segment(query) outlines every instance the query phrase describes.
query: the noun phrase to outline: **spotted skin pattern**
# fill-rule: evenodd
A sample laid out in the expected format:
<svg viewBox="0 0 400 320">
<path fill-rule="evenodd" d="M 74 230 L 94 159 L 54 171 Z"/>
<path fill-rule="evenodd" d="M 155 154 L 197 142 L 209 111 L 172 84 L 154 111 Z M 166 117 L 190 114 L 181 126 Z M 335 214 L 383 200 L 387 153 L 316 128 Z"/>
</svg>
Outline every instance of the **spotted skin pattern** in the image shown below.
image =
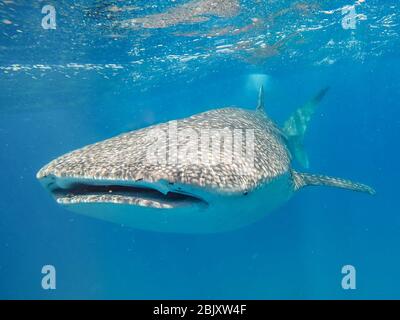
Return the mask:
<svg viewBox="0 0 400 320">
<path fill-rule="evenodd" d="M 95 180 L 146 181 L 146 182 L 167 181 L 172 184 L 194 185 L 215 190 L 221 193 L 239 193 L 250 192 L 259 186 L 277 177 L 290 171 L 291 155 L 285 144 L 285 139 L 281 130 L 262 112 L 232 107 L 212 110 L 176 121 L 178 133 L 187 130 L 195 130 L 199 138 L 204 130 L 223 129 L 229 129 L 231 133 L 235 129 L 254 130 L 254 163 L 250 163 L 243 152 L 233 151 L 233 160 L 229 163 L 203 163 L 199 161 L 195 163 L 188 163 L 185 153 L 178 151 L 187 147 L 188 139 L 173 139 L 168 134 L 169 122 L 122 134 L 113 138 L 78 149 L 54 160 L 40 170 L 37 175 L 38 179 L 51 175 L 57 177 L 66 177 Z M 161 163 L 155 159 L 149 160 L 148 150 L 154 143 L 154 137 L 160 136 L 160 132 L 165 132 L 166 143 L 161 144 L 158 150 L 161 154 L 170 150 L 178 150 L 177 158 L 175 163 Z M 199 147 L 197 159 L 201 159 L 201 151 Z M 245 146 L 241 149 L 246 150 Z"/>
<path fill-rule="evenodd" d="M 37 173 L 37 177 L 58 203 L 75 212 L 120 224 L 148 230 L 167 232 L 200 233 L 227 231 L 252 223 L 284 203 L 298 190 L 307 186 L 329 186 L 372 194 L 376 192 L 366 185 L 339 178 L 297 172 L 292 169 L 292 158 L 307 168 L 308 158 L 302 147 L 305 132 L 317 105 L 328 90 L 322 89 L 316 97 L 298 109 L 285 123 L 282 130 L 267 116 L 264 107 L 264 91 L 261 86 L 256 111 L 233 107 L 215 109 L 178 120 L 174 120 L 123 134 L 68 153 L 50 162 Z"/>
</svg>

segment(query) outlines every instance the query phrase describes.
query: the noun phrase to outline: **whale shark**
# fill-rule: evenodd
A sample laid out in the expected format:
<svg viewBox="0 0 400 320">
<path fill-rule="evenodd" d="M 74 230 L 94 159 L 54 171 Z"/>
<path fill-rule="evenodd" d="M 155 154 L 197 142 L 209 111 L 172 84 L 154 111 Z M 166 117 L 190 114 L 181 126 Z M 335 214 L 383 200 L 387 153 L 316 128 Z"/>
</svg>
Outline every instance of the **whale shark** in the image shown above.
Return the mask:
<svg viewBox="0 0 400 320">
<path fill-rule="evenodd" d="M 376 192 L 367 185 L 340 178 L 297 171 L 293 168 L 297 166 L 308 172 L 309 160 L 303 146 L 304 138 L 311 119 L 322 99 L 326 95 L 328 88 L 321 89 L 317 95 L 301 106 L 280 127 L 268 116 L 264 101 L 264 88 L 260 87 L 257 108 L 226 107 L 214 109 L 177 120 L 173 120 L 132 131 L 81 148 L 56 158 L 38 171 L 37 178 L 59 205 L 77 213 L 135 228 L 163 232 L 192 233 L 212 233 L 233 230 L 257 221 L 289 200 L 297 191 L 309 186 L 331 186 L 371 194 Z"/>
</svg>

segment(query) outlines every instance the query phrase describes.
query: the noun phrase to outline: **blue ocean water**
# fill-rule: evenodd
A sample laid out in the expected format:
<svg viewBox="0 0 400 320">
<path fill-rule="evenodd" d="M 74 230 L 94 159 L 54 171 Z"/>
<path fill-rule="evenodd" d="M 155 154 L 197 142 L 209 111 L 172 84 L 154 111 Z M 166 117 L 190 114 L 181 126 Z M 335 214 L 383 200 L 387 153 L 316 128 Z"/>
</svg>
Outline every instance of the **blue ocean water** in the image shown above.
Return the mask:
<svg viewBox="0 0 400 320">
<path fill-rule="evenodd" d="M 36 1 L 0 1 L 0 163 L 2 170 L 0 189 L 0 299 L 180 299 L 280 299 L 325 299 L 400 298 L 400 225 L 398 193 L 400 154 L 397 150 L 400 124 L 399 2 L 394 0 L 270 1 L 232 0 Z M 230 232 L 202 235 L 157 233 L 129 228 L 75 214 L 58 206 L 35 178 L 36 172 L 45 164 L 61 154 L 133 129 L 219 107 L 235 105 L 250 109 L 256 108 L 258 87 L 265 86 L 267 113 L 279 124 L 323 87 L 330 86 L 330 91 L 318 109 L 307 134 L 305 144 L 311 163 L 309 171 L 353 179 L 373 186 L 378 193 L 372 196 L 331 188 L 308 188 L 300 191 L 282 207 L 252 225 Z M 44 290 L 41 285 L 43 265 L 52 265 L 56 268 L 57 286 L 55 290 Z M 356 270 L 356 290 L 343 290 L 341 268 L 351 264 Z M 54 6 L 56 14 L 56 29 L 43 28 L 43 5 Z M 193 8 L 203 8 L 199 16 Z"/>
</svg>

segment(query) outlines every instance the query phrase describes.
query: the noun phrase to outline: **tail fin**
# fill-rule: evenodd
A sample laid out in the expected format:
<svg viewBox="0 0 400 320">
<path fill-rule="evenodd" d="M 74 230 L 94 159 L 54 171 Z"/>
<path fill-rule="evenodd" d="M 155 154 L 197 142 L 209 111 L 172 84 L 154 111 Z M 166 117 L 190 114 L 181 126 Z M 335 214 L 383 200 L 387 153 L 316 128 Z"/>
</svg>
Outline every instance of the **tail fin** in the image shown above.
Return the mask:
<svg viewBox="0 0 400 320">
<path fill-rule="evenodd" d="M 318 92 L 316 96 L 294 112 L 284 124 L 283 130 L 288 140 L 288 145 L 291 151 L 298 162 L 305 168 L 309 168 L 309 162 L 308 157 L 304 150 L 303 145 L 304 137 L 310 121 L 318 105 L 325 95 L 329 89 L 329 87 L 326 87 Z"/>
<path fill-rule="evenodd" d="M 376 193 L 374 189 L 364 184 L 353 182 L 352 181 L 339 178 L 330 177 L 321 175 L 315 175 L 303 173 L 299 173 L 294 171 L 292 172 L 295 188 L 296 191 L 306 186 L 327 186 L 340 188 L 347 189 L 359 192 L 364 192 L 373 195 Z"/>
</svg>

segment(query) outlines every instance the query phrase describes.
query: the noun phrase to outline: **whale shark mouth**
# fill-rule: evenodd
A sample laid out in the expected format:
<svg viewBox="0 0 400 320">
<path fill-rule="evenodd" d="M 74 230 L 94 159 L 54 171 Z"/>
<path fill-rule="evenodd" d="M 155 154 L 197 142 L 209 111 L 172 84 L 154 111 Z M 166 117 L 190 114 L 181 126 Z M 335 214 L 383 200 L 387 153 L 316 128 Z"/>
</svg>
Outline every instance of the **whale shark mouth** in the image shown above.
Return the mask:
<svg viewBox="0 0 400 320">
<path fill-rule="evenodd" d="M 182 190 L 177 190 L 162 192 L 158 190 L 155 183 L 153 188 L 149 182 L 146 186 L 117 182 L 118 181 L 102 180 L 67 179 L 51 177 L 42 178 L 42 183 L 50 192 L 59 204 L 66 205 L 76 205 L 85 203 L 90 204 L 103 203 L 133 205 L 144 207 L 170 209 L 182 207 L 204 207 L 208 206 L 208 202 L 197 196 L 186 192 Z"/>
</svg>

